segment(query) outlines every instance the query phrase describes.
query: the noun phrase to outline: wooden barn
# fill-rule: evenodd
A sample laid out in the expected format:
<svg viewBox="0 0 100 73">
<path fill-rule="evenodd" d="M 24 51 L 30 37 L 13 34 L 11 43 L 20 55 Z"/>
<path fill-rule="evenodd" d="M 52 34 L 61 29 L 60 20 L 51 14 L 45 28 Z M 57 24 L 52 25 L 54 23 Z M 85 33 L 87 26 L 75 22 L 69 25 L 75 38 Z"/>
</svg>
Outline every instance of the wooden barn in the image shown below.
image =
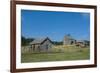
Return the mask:
<svg viewBox="0 0 100 73">
<path fill-rule="evenodd" d="M 63 45 L 72 45 L 76 43 L 76 40 L 74 39 L 69 35 L 65 35 L 63 41 Z"/>
<path fill-rule="evenodd" d="M 30 44 L 32 52 L 33 51 L 42 52 L 46 52 L 51 51 L 52 45 L 53 45 L 51 40 L 47 37 L 48 38 L 37 39 L 33 40 Z"/>
</svg>

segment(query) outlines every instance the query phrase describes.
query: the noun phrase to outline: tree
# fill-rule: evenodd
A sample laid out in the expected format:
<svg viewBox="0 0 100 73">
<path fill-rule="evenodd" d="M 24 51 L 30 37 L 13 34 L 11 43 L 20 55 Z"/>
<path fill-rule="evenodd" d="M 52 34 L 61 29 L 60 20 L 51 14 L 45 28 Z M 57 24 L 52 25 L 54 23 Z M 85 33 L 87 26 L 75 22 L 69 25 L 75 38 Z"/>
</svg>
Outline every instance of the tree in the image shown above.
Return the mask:
<svg viewBox="0 0 100 73">
<path fill-rule="evenodd" d="M 53 44 L 56 45 L 62 45 L 64 43 L 62 41 L 58 42 L 59 41 L 53 41 Z"/>
<path fill-rule="evenodd" d="M 26 38 L 23 36 L 21 36 L 21 45 L 24 46 L 26 45 Z"/>
<path fill-rule="evenodd" d="M 21 36 L 21 45 L 23 46 L 30 45 L 28 44 L 34 40 L 35 39 L 31 38 L 26 38 L 23 36 Z"/>
</svg>

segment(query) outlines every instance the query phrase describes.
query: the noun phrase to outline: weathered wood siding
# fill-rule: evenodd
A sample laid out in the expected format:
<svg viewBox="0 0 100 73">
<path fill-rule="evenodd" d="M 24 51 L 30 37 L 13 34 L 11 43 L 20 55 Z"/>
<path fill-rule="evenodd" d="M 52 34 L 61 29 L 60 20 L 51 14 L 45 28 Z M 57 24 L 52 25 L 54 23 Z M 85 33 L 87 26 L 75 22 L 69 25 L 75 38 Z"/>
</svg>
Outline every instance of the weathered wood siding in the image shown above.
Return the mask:
<svg viewBox="0 0 100 73">
<path fill-rule="evenodd" d="M 21 49 L 22 54 L 23 53 L 26 53 L 31 52 L 29 53 L 38 52 L 48 52 L 52 51 L 52 46 L 53 44 L 49 41 L 51 40 L 47 40 L 45 41 L 41 44 L 34 44 L 27 46 L 23 46 Z"/>
<path fill-rule="evenodd" d="M 48 40 L 47 40 L 40 46 L 42 52 L 43 51 L 51 51 L 52 45 L 52 43 Z"/>
</svg>

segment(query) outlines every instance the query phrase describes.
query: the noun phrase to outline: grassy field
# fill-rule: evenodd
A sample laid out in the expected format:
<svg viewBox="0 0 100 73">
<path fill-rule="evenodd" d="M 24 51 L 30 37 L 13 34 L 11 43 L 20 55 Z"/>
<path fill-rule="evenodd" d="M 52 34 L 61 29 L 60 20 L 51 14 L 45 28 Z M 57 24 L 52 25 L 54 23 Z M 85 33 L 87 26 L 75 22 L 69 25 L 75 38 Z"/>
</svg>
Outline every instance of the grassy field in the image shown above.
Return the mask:
<svg viewBox="0 0 100 73">
<path fill-rule="evenodd" d="M 46 52 L 42 53 L 44 52 L 38 53 L 22 53 L 21 57 L 21 61 L 22 63 L 27 62 L 38 62 L 53 61 L 61 61 L 76 60 L 85 60 L 90 58 L 90 51 L 89 47 L 82 48 L 74 46 L 63 46 L 59 45 L 61 46 L 53 46 L 52 51 L 53 52 Z"/>
</svg>

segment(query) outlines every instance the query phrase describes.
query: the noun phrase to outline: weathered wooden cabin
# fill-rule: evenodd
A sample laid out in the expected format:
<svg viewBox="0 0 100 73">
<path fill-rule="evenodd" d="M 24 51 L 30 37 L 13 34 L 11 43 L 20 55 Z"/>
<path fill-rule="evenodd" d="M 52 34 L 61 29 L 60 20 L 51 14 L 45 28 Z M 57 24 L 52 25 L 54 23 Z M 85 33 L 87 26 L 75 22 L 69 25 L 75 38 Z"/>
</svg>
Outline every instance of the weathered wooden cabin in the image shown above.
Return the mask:
<svg viewBox="0 0 100 73">
<path fill-rule="evenodd" d="M 30 44 L 31 48 L 30 47 L 31 51 L 33 51 L 36 52 L 34 51 L 39 52 L 46 52 L 51 51 L 52 45 L 53 45 L 51 40 L 47 37 L 48 38 L 37 39 L 33 40 Z"/>
<path fill-rule="evenodd" d="M 74 39 L 69 35 L 65 35 L 63 41 L 63 45 L 72 45 L 76 43 L 76 40 Z"/>
</svg>

